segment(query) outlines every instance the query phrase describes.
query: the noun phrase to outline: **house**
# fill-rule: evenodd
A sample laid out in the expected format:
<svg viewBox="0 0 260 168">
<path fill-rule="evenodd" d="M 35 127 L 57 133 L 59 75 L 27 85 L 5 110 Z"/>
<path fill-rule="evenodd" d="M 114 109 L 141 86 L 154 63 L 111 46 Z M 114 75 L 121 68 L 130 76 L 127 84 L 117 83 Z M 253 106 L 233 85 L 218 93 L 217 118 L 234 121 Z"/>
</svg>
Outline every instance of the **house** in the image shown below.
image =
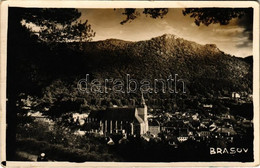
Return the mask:
<svg viewBox="0 0 260 168">
<path fill-rule="evenodd" d="M 211 108 L 209 109 L 213 108 L 213 105 L 211 104 L 203 104 L 203 107 L 206 108 Z"/>
<path fill-rule="evenodd" d="M 219 128 L 215 131 L 221 135 L 228 136 L 232 136 L 237 135 L 236 131 L 232 128 L 221 128 L 223 127 Z"/>
<path fill-rule="evenodd" d="M 155 136 L 156 138 L 160 132 L 160 123 L 158 121 L 154 120 L 149 120 L 149 130 L 150 134 Z"/>
<path fill-rule="evenodd" d="M 239 93 L 235 92 L 232 92 L 231 94 L 231 98 L 235 99 L 239 99 L 241 97 Z"/>
<path fill-rule="evenodd" d="M 197 133 L 199 137 L 209 137 L 211 134 L 211 132 L 209 131 L 198 131 Z"/>
<path fill-rule="evenodd" d="M 188 134 L 189 131 L 187 130 L 189 129 L 181 128 L 179 130 L 179 136 L 177 138 L 178 141 L 181 142 L 187 141 L 189 137 Z"/>
</svg>

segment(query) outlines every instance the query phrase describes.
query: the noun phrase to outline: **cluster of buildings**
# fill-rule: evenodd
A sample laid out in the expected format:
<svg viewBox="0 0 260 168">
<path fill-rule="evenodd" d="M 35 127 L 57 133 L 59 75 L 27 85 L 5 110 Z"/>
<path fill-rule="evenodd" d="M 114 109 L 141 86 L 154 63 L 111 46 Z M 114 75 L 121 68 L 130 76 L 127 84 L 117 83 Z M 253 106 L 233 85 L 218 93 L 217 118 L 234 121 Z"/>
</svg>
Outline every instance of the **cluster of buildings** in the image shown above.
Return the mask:
<svg viewBox="0 0 260 168">
<path fill-rule="evenodd" d="M 240 116 L 235 116 L 229 113 L 224 113 L 216 114 L 212 113 L 210 109 L 214 107 L 210 104 L 206 104 L 202 106 L 205 108 L 206 113 L 195 109 L 188 109 L 184 112 L 167 113 L 155 115 L 150 118 L 149 121 L 153 120 L 153 123 L 159 123 L 157 129 L 155 131 L 155 126 L 151 129 L 149 133 L 156 137 L 158 136 L 160 138 L 164 141 L 168 141 L 171 146 L 174 143 L 174 145 L 190 140 L 190 141 L 210 143 L 213 138 L 215 140 L 220 139 L 227 143 L 232 143 L 235 138 L 245 138 L 246 134 L 248 130 L 252 129 L 253 125 L 252 121 Z"/>
<path fill-rule="evenodd" d="M 252 128 L 252 121 L 242 117 L 236 116 L 226 113 L 215 114 L 211 112 L 214 105 L 207 103 L 202 105 L 205 112 L 201 112 L 197 109 L 186 109 L 185 112 L 167 112 L 155 114 L 156 113 L 148 113 L 148 108 L 142 95 L 140 105 L 133 107 L 113 107 L 98 111 L 93 111 L 86 117 L 79 119 L 79 115 L 75 120 L 82 126 L 85 133 L 95 133 L 107 137 L 111 137 L 116 134 L 124 135 L 124 137 L 130 136 L 137 137 L 142 137 L 147 140 L 154 139 L 158 139 L 164 141 L 168 141 L 170 145 L 174 145 L 180 143 L 190 140 L 199 142 L 204 140 L 208 140 L 212 138 L 221 138 L 226 140 L 232 142 L 234 137 L 245 135 L 246 128 Z M 238 96 L 235 92 L 232 96 L 236 97 Z"/>
<path fill-rule="evenodd" d="M 207 100 L 201 100 L 200 106 L 204 110 L 186 108 L 181 111 L 167 112 L 160 109 L 149 109 L 149 113 L 144 97 L 142 96 L 139 105 L 135 106 L 111 107 L 104 110 L 92 111 L 89 114 L 85 113 L 80 114 L 78 113 L 71 113 L 72 116 L 67 118 L 68 122 L 72 126 L 78 126 L 79 130 L 74 132 L 75 134 L 84 135 L 88 133 L 92 133 L 106 137 L 109 137 L 111 142 L 114 135 L 123 135 L 124 139 L 129 136 L 136 137 L 141 137 L 148 141 L 152 139 L 156 139 L 160 141 L 168 142 L 171 145 L 177 147 L 179 143 L 182 143 L 189 140 L 199 142 L 210 142 L 211 139 L 224 139 L 226 143 L 233 142 L 234 138 L 239 137 L 245 138 L 247 131 L 253 128 L 253 124 L 251 120 L 249 120 L 244 117 L 227 112 L 221 113 L 213 113 L 213 105 Z M 252 102 L 252 95 L 240 93 L 232 92 L 231 97 L 218 97 L 219 101 L 235 103 L 236 104 L 242 104 L 245 102 Z M 39 112 L 34 113 L 30 112 L 31 106 L 31 98 L 21 99 L 23 105 L 22 109 L 29 110 L 27 115 L 48 122 L 51 126 L 52 124 L 50 119 L 48 119 Z M 67 119 L 61 119 L 61 121 L 65 121 Z"/>
</svg>

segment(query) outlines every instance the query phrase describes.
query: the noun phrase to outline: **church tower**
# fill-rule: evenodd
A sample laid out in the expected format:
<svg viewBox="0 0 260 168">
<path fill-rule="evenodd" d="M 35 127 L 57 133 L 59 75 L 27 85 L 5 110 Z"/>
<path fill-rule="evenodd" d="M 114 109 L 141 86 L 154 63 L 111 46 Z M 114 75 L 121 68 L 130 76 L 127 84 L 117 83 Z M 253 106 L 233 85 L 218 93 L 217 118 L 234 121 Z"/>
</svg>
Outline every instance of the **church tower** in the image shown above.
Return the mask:
<svg viewBox="0 0 260 168">
<path fill-rule="evenodd" d="M 145 101 L 143 94 L 142 92 L 141 99 L 140 107 L 137 108 L 138 112 L 138 114 L 140 117 L 144 122 L 144 129 L 143 129 L 145 133 L 148 131 L 148 124 L 147 113 L 148 109 L 146 104 Z"/>
</svg>

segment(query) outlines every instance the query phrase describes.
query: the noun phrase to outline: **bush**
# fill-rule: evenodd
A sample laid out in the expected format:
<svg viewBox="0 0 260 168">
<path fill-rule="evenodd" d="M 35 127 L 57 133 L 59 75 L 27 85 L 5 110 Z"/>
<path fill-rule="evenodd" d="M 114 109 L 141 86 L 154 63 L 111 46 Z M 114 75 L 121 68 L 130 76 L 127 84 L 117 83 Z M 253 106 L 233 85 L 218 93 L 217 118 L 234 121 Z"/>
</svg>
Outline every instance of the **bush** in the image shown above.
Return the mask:
<svg viewBox="0 0 260 168">
<path fill-rule="evenodd" d="M 83 162 L 86 161 L 115 161 L 115 160 L 111 154 L 105 153 L 100 154 L 95 151 L 89 152 L 83 149 L 71 148 L 67 148 L 62 145 L 58 144 L 49 144 L 48 142 L 35 140 L 36 139 L 25 138 L 27 139 L 19 139 L 17 142 L 18 149 L 23 151 L 27 151 L 31 153 L 32 154 L 38 155 L 43 152 L 47 154 L 46 155 L 50 160 L 63 161 Z"/>
<path fill-rule="evenodd" d="M 77 162 L 90 161 L 114 161 L 115 159 L 111 153 L 109 153 L 108 147 L 105 142 L 104 144 L 101 137 L 97 137 L 90 135 L 80 136 L 74 135 L 72 131 L 68 128 L 58 125 L 54 123 L 50 124 L 40 120 L 35 120 L 35 122 L 23 125 L 18 127 L 17 136 L 17 146 L 19 150 L 27 152 L 33 154 L 38 155 L 44 151 L 51 160 L 64 161 L 73 161 Z"/>
</svg>

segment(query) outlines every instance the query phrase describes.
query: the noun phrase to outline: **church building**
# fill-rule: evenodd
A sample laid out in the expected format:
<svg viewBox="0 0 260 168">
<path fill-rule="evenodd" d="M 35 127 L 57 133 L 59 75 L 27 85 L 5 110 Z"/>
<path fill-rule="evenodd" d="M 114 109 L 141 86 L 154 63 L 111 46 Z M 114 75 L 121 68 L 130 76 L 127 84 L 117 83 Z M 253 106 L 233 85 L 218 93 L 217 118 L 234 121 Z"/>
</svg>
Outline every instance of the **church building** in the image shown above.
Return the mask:
<svg viewBox="0 0 260 168">
<path fill-rule="evenodd" d="M 101 134 L 107 136 L 111 134 L 118 133 L 124 133 L 127 135 L 135 135 L 139 136 L 144 134 L 147 133 L 148 129 L 147 108 L 143 95 L 142 96 L 141 101 L 141 105 L 140 105 L 136 107 L 119 107 L 107 108 L 106 110 L 98 111 L 92 111 L 89 115 L 87 119 L 86 124 L 90 123 L 94 123 L 98 124 L 95 131 L 97 131 Z"/>
</svg>

